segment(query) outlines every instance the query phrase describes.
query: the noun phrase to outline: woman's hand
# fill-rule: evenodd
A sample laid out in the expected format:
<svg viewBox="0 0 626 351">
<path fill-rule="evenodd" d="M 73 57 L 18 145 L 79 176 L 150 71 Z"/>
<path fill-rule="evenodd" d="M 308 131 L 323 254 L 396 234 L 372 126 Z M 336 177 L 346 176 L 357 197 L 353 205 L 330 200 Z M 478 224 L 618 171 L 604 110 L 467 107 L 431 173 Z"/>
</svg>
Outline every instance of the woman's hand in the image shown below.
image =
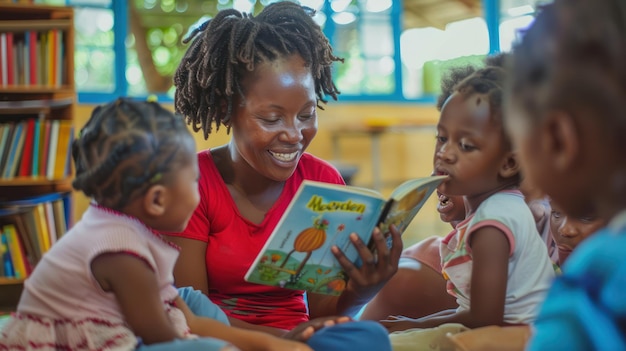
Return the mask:
<svg viewBox="0 0 626 351">
<path fill-rule="evenodd" d="M 328 317 L 322 317 L 311 320 L 307 322 L 301 323 L 293 329 L 284 335 L 283 334 L 283 338 L 288 339 L 299 341 L 305 341 L 309 339 L 315 332 L 323 328 L 351 321 L 353 320 L 347 316 L 330 316 Z"/>
<path fill-rule="evenodd" d="M 393 224 L 390 228 L 391 242 L 391 249 L 387 245 L 387 240 L 379 228 L 375 228 L 372 234 L 374 245 L 373 251 L 354 233 L 350 234 L 350 239 L 357 250 L 360 256 L 362 263 L 361 267 L 357 267 L 348 260 L 338 247 L 333 247 L 332 252 L 348 275 L 349 279 L 346 289 L 342 295 L 342 299 L 348 299 L 349 301 L 341 302 L 342 305 L 364 304 L 376 295 L 376 294 L 389 279 L 396 273 L 403 245 L 399 232 Z"/>
</svg>

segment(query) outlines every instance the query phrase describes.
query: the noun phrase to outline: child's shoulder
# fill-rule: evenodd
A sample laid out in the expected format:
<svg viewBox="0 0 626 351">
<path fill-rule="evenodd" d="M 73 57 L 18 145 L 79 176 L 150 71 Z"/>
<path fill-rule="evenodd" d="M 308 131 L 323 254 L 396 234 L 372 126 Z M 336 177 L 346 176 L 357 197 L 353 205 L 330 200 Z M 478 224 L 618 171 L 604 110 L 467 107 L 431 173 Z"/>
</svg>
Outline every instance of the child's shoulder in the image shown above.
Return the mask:
<svg viewBox="0 0 626 351">
<path fill-rule="evenodd" d="M 476 225 L 478 222 L 489 221 L 493 221 L 498 222 L 510 228 L 514 227 L 525 230 L 536 229 L 534 218 L 528 206 L 524 200 L 524 196 L 519 191 L 513 190 L 508 190 L 499 192 L 491 196 L 481 203 L 477 209 L 471 221 L 470 226 Z"/>
<path fill-rule="evenodd" d="M 523 194 L 518 190 L 504 190 L 506 191 L 501 191 L 492 195 L 482 202 L 476 211 L 500 212 L 507 213 L 524 209 L 529 211 L 528 206 L 524 200 Z M 515 213 L 511 214 L 515 216 Z"/>
</svg>

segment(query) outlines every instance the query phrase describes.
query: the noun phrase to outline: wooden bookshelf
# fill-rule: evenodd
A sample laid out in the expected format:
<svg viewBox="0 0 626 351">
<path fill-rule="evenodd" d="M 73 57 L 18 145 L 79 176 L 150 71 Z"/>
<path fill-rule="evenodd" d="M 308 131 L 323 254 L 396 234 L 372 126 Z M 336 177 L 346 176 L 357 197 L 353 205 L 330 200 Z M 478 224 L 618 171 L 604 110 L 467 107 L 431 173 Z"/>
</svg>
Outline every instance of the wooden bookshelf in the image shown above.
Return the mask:
<svg viewBox="0 0 626 351">
<path fill-rule="evenodd" d="M 68 228 L 71 224 L 69 197 L 64 195 L 65 215 L 62 207 L 52 208 L 52 200 L 44 200 L 59 193 L 68 194 L 71 190 L 72 173 L 70 149 L 74 134 L 73 124 L 75 119 L 76 97 L 74 78 L 74 10 L 70 7 L 0 2 L 0 234 L 8 237 L 7 225 L 17 230 L 17 234 L 11 234 L 22 243 L 23 251 L 17 254 L 24 262 L 26 267 L 33 267 L 46 249 L 55 242 L 51 235 L 60 236 L 63 228 Z M 14 267 L 8 271 L 4 269 L 0 270 L 0 311 L 14 310 L 27 274 L 17 274 L 18 269 Z M 14 256 L 10 245 L 6 244 L 3 248 Z M 43 199 L 40 205 L 33 198 Z M 43 245 L 41 241 L 45 236 L 47 244 Z M 62 226 L 58 217 L 63 216 Z"/>
</svg>

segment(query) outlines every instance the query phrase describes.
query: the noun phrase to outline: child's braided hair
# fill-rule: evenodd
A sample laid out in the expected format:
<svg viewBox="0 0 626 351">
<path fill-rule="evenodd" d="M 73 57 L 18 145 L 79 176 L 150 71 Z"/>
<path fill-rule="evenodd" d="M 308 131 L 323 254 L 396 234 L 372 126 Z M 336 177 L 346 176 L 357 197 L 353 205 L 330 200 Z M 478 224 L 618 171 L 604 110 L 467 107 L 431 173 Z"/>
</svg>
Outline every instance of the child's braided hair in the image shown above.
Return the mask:
<svg viewBox="0 0 626 351">
<path fill-rule="evenodd" d="M 152 184 L 168 182 L 170 173 L 178 166 L 176 162 L 188 162 L 179 157 L 179 151 L 183 149 L 195 157 L 195 144 L 182 119 L 154 102 L 143 102 L 120 98 L 109 104 L 95 108 L 90 118 L 72 145 L 72 155 L 75 163 L 76 173 L 72 186 L 94 200 L 99 204 L 119 211 L 137 196 L 142 195 Z"/>
</svg>

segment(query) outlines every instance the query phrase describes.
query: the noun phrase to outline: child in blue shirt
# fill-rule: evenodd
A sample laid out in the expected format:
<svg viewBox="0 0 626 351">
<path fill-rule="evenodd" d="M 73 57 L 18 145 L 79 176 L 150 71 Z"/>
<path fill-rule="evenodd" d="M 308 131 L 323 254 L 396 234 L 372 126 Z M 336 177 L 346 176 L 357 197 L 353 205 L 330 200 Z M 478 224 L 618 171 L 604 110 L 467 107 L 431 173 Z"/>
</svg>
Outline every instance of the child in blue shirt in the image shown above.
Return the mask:
<svg viewBox="0 0 626 351">
<path fill-rule="evenodd" d="M 528 350 L 626 350 L 626 257 L 623 252 L 626 247 L 626 130 L 626 17 L 626 3 L 622 0 L 556 0 L 541 9 L 534 23 L 525 33 L 513 52 L 505 124 L 519 152 L 520 161 L 525 174 L 569 216 L 579 217 L 591 212 L 610 220 L 608 226 L 587 239 L 576 248 L 563 267 L 563 274 L 554 281 L 534 326 L 534 333 L 528 346 Z"/>
</svg>

